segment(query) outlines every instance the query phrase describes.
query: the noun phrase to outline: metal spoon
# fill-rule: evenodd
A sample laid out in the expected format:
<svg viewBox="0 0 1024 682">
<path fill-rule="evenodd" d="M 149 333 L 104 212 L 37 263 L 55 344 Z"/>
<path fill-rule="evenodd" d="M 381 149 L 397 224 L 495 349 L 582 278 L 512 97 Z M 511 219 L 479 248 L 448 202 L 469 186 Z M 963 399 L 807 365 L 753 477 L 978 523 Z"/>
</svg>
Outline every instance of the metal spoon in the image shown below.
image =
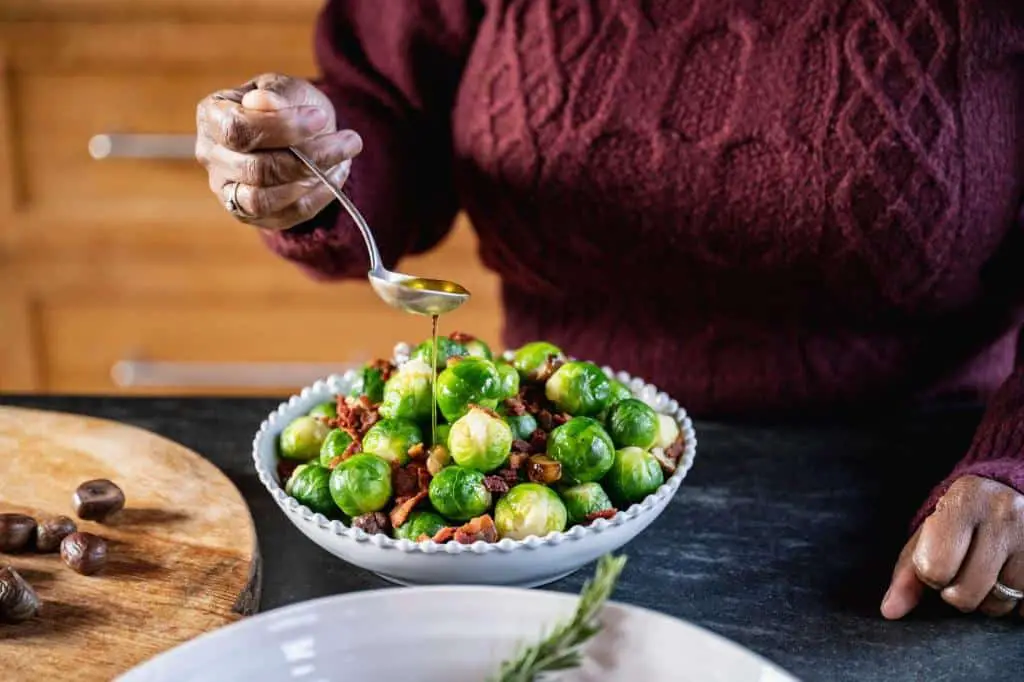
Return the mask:
<svg viewBox="0 0 1024 682">
<path fill-rule="evenodd" d="M 370 284 L 380 298 L 393 307 L 412 313 L 429 316 L 445 314 L 459 307 L 469 299 L 470 292 L 458 284 L 450 281 L 422 278 L 390 271 L 383 267 L 380 255 L 370 227 L 351 200 L 331 182 L 309 157 L 295 147 L 289 147 L 290 151 L 326 186 L 330 189 L 354 221 L 361 233 L 369 252 L 370 266 L 368 277 Z"/>
</svg>

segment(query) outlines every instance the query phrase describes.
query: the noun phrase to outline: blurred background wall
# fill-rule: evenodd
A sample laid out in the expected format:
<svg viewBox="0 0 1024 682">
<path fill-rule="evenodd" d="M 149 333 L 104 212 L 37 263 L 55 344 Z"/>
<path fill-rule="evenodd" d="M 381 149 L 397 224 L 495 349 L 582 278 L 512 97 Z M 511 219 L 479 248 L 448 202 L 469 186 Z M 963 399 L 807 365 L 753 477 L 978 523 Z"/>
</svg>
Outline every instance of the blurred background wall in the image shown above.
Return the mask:
<svg viewBox="0 0 1024 682">
<path fill-rule="evenodd" d="M 49 393 L 272 394 L 293 390 L 326 373 L 389 352 L 394 342 L 428 337 L 430 321 L 401 314 L 380 303 L 364 283 L 318 284 L 266 251 L 252 228 L 233 222 L 207 187 L 206 174 L 193 159 L 195 105 L 202 96 L 267 71 L 314 76 L 310 30 L 321 0 L 0 0 L 0 391 Z M 444 322 L 444 330 L 465 329 L 497 345 L 500 322 L 497 280 L 479 264 L 474 236 L 462 217 L 451 235 L 436 252 L 404 262 L 405 271 L 459 281 L 475 294 L 470 304 Z"/>
</svg>

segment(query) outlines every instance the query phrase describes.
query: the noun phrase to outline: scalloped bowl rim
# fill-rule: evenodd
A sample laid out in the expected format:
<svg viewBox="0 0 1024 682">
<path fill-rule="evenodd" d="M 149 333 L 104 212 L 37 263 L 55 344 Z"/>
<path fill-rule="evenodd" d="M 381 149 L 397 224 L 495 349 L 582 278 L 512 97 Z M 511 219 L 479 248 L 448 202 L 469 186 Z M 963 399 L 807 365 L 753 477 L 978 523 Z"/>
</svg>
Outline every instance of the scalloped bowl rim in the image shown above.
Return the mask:
<svg viewBox="0 0 1024 682">
<path fill-rule="evenodd" d="M 260 481 L 282 510 L 292 518 L 293 523 L 312 524 L 319 528 L 328 530 L 335 536 L 362 543 L 370 543 L 382 549 L 408 553 L 445 554 L 507 552 L 557 545 L 567 541 L 580 541 L 626 524 L 652 512 L 662 503 L 674 496 L 693 464 L 696 456 L 697 437 L 692 422 L 685 409 L 655 386 L 625 372 L 616 372 L 608 367 L 601 367 L 605 374 L 622 382 L 638 397 L 652 406 L 656 412 L 670 416 L 677 422 L 684 437 L 684 449 L 675 471 L 658 489 L 643 500 L 619 512 L 611 519 L 599 518 L 587 526 L 577 525 L 565 531 L 554 531 L 542 537 L 532 535 L 522 540 L 504 538 L 495 543 L 479 541 L 468 545 L 452 542 L 441 544 L 428 540 L 417 542 L 404 539 L 395 539 L 383 534 L 370 535 L 361 529 L 347 526 L 338 520 L 330 520 L 322 514 L 316 513 L 287 494 L 275 478 L 275 473 L 264 466 L 260 456 L 261 442 L 277 434 L 275 428 L 292 408 L 315 397 L 329 399 L 356 379 L 356 370 L 351 369 L 342 374 L 333 374 L 310 385 L 280 404 L 261 424 L 253 439 L 252 459 Z M 409 345 L 402 343 L 395 347 L 394 360 L 399 363 L 408 357 Z"/>
</svg>

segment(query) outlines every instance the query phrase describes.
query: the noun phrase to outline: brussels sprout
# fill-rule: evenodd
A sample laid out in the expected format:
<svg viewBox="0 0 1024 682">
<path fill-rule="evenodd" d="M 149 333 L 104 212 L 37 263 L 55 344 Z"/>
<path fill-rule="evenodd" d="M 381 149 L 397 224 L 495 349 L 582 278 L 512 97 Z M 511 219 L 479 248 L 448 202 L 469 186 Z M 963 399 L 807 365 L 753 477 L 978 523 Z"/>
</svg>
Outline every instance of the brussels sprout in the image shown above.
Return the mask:
<svg viewBox="0 0 1024 682">
<path fill-rule="evenodd" d="M 390 462 L 373 454 L 361 453 L 353 456 L 342 462 L 332 471 L 329 485 L 331 495 L 335 503 L 347 516 L 354 517 L 383 509 L 387 505 L 392 493 L 391 477 L 392 473 Z"/>
<path fill-rule="evenodd" d="M 352 397 L 359 397 L 364 395 L 374 404 L 380 403 L 383 399 L 384 385 L 385 385 L 384 374 L 381 364 L 386 364 L 381 361 L 364 365 L 349 394 Z"/>
<path fill-rule="evenodd" d="M 596 416 L 608 405 L 610 396 L 610 382 L 602 370 L 596 365 L 590 362 L 574 361 L 563 365 L 549 378 L 545 385 L 545 396 L 554 403 L 558 409 L 576 416 Z"/>
<path fill-rule="evenodd" d="M 451 425 L 448 441 L 448 449 L 456 464 L 483 472 L 489 472 L 501 466 L 507 460 L 514 439 L 511 427 L 502 419 L 489 411 L 476 407 L 471 407 L 467 413 Z"/>
<path fill-rule="evenodd" d="M 323 442 L 331 429 L 318 418 L 305 415 L 297 418 L 287 425 L 282 431 L 279 438 L 279 446 L 280 454 L 283 458 L 305 462 L 317 457 Z"/>
<path fill-rule="evenodd" d="M 491 507 L 492 497 L 484 482 L 484 474 L 478 471 L 456 465 L 452 465 L 442 469 L 432 478 L 429 488 L 429 498 L 434 508 L 444 516 L 457 521 L 466 521 L 484 513 Z"/>
<path fill-rule="evenodd" d="M 467 357 L 449 366 L 437 378 L 436 396 L 438 407 L 447 421 L 452 423 L 467 413 L 470 403 L 493 409 L 497 404 L 501 391 L 500 375 L 492 362 L 481 358 Z"/>
<path fill-rule="evenodd" d="M 429 364 L 419 360 L 410 360 L 393 373 L 384 386 L 382 404 L 379 409 L 381 416 L 391 419 L 404 419 L 415 422 L 422 422 L 430 419 L 432 412 L 431 382 L 433 377 L 433 370 Z"/>
<path fill-rule="evenodd" d="M 328 401 L 319 404 L 311 409 L 308 413 L 308 415 L 313 417 L 332 418 L 337 417 L 337 406 L 336 401 Z"/>
<path fill-rule="evenodd" d="M 657 490 L 664 482 L 664 475 L 660 464 L 652 454 L 638 447 L 626 447 L 616 452 L 613 464 L 604 481 L 610 496 L 621 504 L 638 502 Z"/>
<path fill-rule="evenodd" d="M 542 341 L 536 341 L 525 344 L 514 353 L 513 365 L 524 380 L 537 381 L 545 379 L 544 374 L 552 362 L 560 363 L 565 361 L 565 356 L 561 349 L 550 343 Z"/>
<path fill-rule="evenodd" d="M 331 470 L 319 465 L 310 463 L 299 465 L 295 470 L 285 486 L 285 492 L 307 507 L 315 513 L 319 513 L 329 518 L 340 516 L 340 512 L 331 495 L 329 482 L 331 475 Z"/>
<path fill-rule="evenodd" d="M 547 454 L 562 464 L 562 480 L 571 485 L 600 480 L 610 469 L 614 460 L 615 450 L 613 442 L 599 422 L 589 417 L 575 417 L 551 431 L 547 444 Z"/>
<path fill-rule="evenodd" d="M 353 440 L 352 435 L 341 429 L 333 429 L 328 434 L 321 447 L 319 458 L 321 466 L 329 466 L 332 460 L 339 456 L 343 455 L 349 447 Z"/>
<path fill-rule="evenodd" d="M 405 523 L 394 529 L 394 534 L 397 539 L 404 539 L 415 541 L 422 535 L 433 537 L 439 530 L 447 526 L 446 520 L 434 512 L 426 511 L 413 511 Z"/>
<path fill-rule="evenodd" d="M 532 435 L 538 427 L 537 420 L 529 413 L 521 415 L 509 415 L 505 417 L 506 422 L 509 424 L 512 430 L 514 439 L 529 441 Z"/>
<path fill-rule="evenodd" d="M 515 397 L 519 394 L 520 382 L 519 375 L 513 366 L 505 362 L 500 362 L 496 364 L 500 379 L 500 394 L 499 399 L 503 399 Z"/>
<path fill-rule="evenodd" d="M 431 445 L 442 445 L 447 447 L 449 434 L 451 428 L 451 424 L 437 424 L 435 433 L 436 441 Z"/>
<path fill-rule="evenodd" d="M 652 447 L 656 441 L 659 431 L 659 422 L 658 415 L 648 404 L 632 397 L 621 401 L 611 409 L 607 419 L 608 431 L 616 447 L 636 446 L 646 450 Z"/>
<path fill-rule="evenodd" d="M 667 448 L 676 441 L 680 433 L 679 426 L 675 419 L 668 415 L 658 415 L 659 425 L 658 433 L 654 447 Z"/>
<path fill-rule="evenodd" d="M 446 337 L 438 337 L 436 367 L 439 371 L 445 368 L 449 359 L 455 357 L 464 357 L 470 354 L 465 345 Z M 425 363 L 429 366 L 433 358 L 433 350 L 432 339 L 427 339 L 415 347 L 411 354 L 409 359 L 416 359 Z"/>
<path fill-rule="evenodd" d="M 522 483 L 513 487 L 497 502 L 495 510 L 495 523 L 500 537 L 521 540 L 531 535 L 542 537 L 553 531 L 563 531 L 567 526 L 567 510 L 565 504 L 551 488 L 537 483 Z"/>
<path fill-rule="evenodd" d="M 408 461 L 408 451 L 413 445 L 424 442 L 422 431 L 415 423 L 402 419 L 383 419 L 372 426 L 365 434 L 362 441 L 362 451 L 370 453 L 404 466 Z"/>
<path fill-rule="evenodd" d="M 634 397 L 633 393 L 626 385 L 615 379 L 609 379 L 610 389 L 609 406 L 612 406 L 623 400 L 630 399 Z"/>
<path fill-rule="evenodd" d="M 565 488 L 560 491 L 561 497 L 566 507 L 570 526 L 587 523 L 587 517 L 596 512 L 613 509 L 613 504 L 605 491 L 599 483 L 589 482 Z"/>
<path fill-rule="evenodd" d="M 474 338 L 462 342 L 470 356 L 478 357 L 489 360 L 493 360 L 493 355 L 488 345 L 480 339 Z"/>
</svg>

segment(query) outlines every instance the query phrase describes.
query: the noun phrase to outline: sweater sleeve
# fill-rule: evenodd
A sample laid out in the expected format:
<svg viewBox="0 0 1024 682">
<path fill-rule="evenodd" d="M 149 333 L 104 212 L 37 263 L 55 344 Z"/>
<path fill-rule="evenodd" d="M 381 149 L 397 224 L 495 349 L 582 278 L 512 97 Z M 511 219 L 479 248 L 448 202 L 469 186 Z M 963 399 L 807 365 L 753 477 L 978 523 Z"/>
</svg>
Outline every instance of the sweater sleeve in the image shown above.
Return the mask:
<svg viewBox="0 0 1024 682">
<path fill-rule="evenodd" d="M 1005 484 L 1024 494 L 1024 331 L 1018 346 L 1016 368 L 990 401 L 967 454 L 954 468 L 951 474 L 933 490 L 929 498 L 913 520 L 912 529 L 916 529 L 934 510 L 938 501 L 954 481 L 963 476 L 972 475 L 988 478 Z"/>
<path fill-rule="evenodd" d="M 399 1 L 363 0 L 329 0 L 319 15 L 315 30 L 315 55 L 321 74 L 317 84 L 330 98 L 336 110 L 339 128 L 355 129 L 363 139 L 363 152 L 355 159 L 345 189 L 373 229 L 385 266 L 390 268 L 405 255 L 427 251 L 448 233 L 458 207 L 452 176 L 451 111 L 465 61 L 481 16 L 476 3 L 468 0 Z M 314 219 L 283 232 L 263 231 L 263 240 L 274 251 L 318 279 L 334 279 L 365 275 L 369 259 L 357 228 L 335 200 Z"/>
</svg>

